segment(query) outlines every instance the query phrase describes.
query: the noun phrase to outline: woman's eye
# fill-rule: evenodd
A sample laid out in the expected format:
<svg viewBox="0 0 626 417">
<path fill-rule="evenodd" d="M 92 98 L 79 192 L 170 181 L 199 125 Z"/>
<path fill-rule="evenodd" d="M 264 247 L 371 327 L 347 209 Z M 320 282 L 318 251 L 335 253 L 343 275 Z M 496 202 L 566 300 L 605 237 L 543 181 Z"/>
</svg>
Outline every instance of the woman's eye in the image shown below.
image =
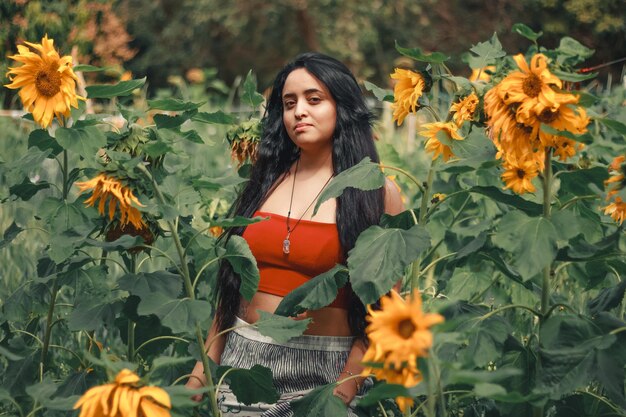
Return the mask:
<svg viewBox="0 0 626 417">
<path fill-rule="evenodd" d="M 321 98 L 317 97 L 311 97 L 307 100 L 309 100 L 309 102 L 313 103 L 317 103 L 321 102 Z"/>
<path fill-rule="evenodd" d="M 286 100 L 283 104 L 285 108 L 291 108 L 295 105 L 295 101 L 291 100 L 287 101 Z"/>
</svg>

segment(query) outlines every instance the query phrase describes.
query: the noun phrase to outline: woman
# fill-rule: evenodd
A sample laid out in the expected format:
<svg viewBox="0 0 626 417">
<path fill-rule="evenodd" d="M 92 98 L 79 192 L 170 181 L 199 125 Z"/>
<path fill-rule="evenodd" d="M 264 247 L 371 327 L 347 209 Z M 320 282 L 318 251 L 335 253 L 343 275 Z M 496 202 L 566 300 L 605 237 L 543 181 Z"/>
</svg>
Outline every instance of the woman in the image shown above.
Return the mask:
<svg viewBox="0 0 626 417">
<path fill-rule="evenodd" d="M 258 291 L 249 303 L 241 299 L 239 293 L 240 280 L 224 262 L 221 267 L 218 285 L 219 297 L 216 318 L 208 338 L 238 323 L 255 323 L 259 317 L 257 310 L 273 312 L 288 292 L 310 279 L 345 261 L 359 234 L 370 226 L 378 223 L 382 213 L 397 214 L 403 210 L 400 194 L 390 181 L 383 189 L 368 192 L 349 188 L 338 198 L 324 201 L 313 219 L 313 205 L 332 177 L 358 163 L 366 156 L 378 163 L 370 122 L 372 118 L 354 76 L 337 60 L 318 53 L 307 53 L 299 56 L 277 75 L 266 109 L 263 135 L 249 181 L 233 206 L 233 214 L 249 217 L 260 215 L 271 219 L 244 228 L 232 229 L 227 233 L 243 235 L 257 261 L 261 276 Z M 239 404 L 226 387 L 217 395 L 223 414 L 276 416 L 291 415 L 289 403 L 317 386 L 341 380 L 362 372 L 361 359 L 366 349 L 365 326 L 365 308 L 347 285 L 340 290 L 336 300 L 329 306 L 304 313 L 311 321 L 304 335 L 279 345 L 250 328 L 231 332 L 212 343 L 209 355 L 217 364 L 248 368 L 257 363 L 272 369 L 275 385 L 282 397 L 277 403 L 246 406 Z M 352 402 L 359 391 L 364 392 L 364 379 L 358 376 L 335 387 L 334 394 L 347 404 Z M 198 363 L 193 372 L 197 377 L 190 380 L 188 387 L 198 387 L 202 378 L 202 364 Z"/>
</svg>

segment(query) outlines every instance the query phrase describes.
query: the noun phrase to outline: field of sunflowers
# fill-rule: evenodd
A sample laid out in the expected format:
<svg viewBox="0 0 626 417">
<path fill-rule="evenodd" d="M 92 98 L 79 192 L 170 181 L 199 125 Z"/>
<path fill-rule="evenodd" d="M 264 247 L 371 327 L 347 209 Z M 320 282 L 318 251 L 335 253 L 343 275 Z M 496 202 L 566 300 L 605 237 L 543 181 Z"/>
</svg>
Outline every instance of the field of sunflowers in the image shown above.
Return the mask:
<svg viewBox="0 0 626 417">
<path fill-rule="evenodd" d="M 467 59 L 471 77 L 457 76 L 447 69 L 448 54 L 397 45 L 397 53 L 413 61 L 412 67 L 393 70 L 394 91 L 363 82 L 379 117 L 375 127 L 382 164 L 365 160 L 334 178 L 317 202 L 340 195 L 345 188 L 376 189 L 392 178 L 402 192 L 407 210 L 363 231 L 344 265 L 338 265 L 287 295 L 274 315 L 266 312 L 254 326 L 263 334 L 282 342 L 302 333 L 307 323 L 290 319 L 305 310 L 327 306 L 347 282 L 366 305 L 381 299 L 381 310 L 371 310 L 364 375 L 373 375 L 376 384 L 357 405 L 361 416 L 496 417 L 626 416 L 625 374 L 626 358 L 626 234 L 622 225 L 626 217 L 626 85 L 597 82 L 595 70 L 584 65 L 594 51 L 566 36 L 554 50 L 541 46 L 541 34 L 520 23 L 512 30 L 528 41 L 528 51 L 513 56 L 503 49 L 497 35 L 470 47 Z M 102 69 L 74 62 L 47 37 L 19 45 L 17 54 L 10 56 L 7 88 L 18 91 L 25 114 L 20 118 L 0 118 L 8 146 L 0 156 L 0 306 L 0 416 L 219 416 L 215 387 L 228 381 L 241 403 L 272 402 L 278 397 L 267 368 L 237 369 L 212 364 L 203 348 L 214 305 L 216 272 L 219 262 L 228 262 L 242 278 L 241 295 L 249 300 L 258 288 L 259 272 L 245 240 L 236 236 L 226 242 L 216 239 L 224 229 L 263 220 L 227 216 L 229 205 L 245 178 L 262 132 L 263 99 L 251 71 L 234 91 L 241 105 L 237 111 L 208 106 L 209 98 L 166 96 L 147 100 L 142 92 L 147 79 L 131 79 L 112 84 L 86 84 L 84 75 Z M 347 412 L 330 385 L 320 387 L 293 405 L 296 417 L 341 416 Z M 183 387 L 196 360 L 204 361 L 208 386 L 195 392 Z M 403 293 L 389 292 L 399 276 L 403 277 Z M 193 394 L 204 394 L 201 403 L 191 400 Z"/>
</svg>

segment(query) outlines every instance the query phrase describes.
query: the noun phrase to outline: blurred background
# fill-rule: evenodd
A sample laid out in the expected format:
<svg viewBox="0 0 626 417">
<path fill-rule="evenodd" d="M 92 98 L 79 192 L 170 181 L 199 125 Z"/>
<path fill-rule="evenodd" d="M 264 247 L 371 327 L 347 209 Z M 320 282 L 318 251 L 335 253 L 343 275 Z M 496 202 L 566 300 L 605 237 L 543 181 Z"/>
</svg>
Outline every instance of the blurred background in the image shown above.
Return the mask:
<svg viewBox="0 0 626 417">
<path fill-rule="evenodd" d="M 375 0 L 369 1 L 347 0 L 281 0 L 271 1 L 249 0 L 44 0 L 3 0 L 0 4 L 0 70 L 2 81 L 6 83 L 6 56 L 16 51 L 16 44 L 25 40 L 36 42 L 45 34 L 54 39 L 62 54 L 74 53 L 78 63 L 109 67 L 107 72 L 88 75 L 101 80 L 149 76 L 148 96 L 153 96 L 158 90 L 179 88 L 181 82 L 203 84 L 207 92 L 227 94 L 229 88 L 251 69 L 257 74 L 260 90 L 267 88 L 277 70 L 298 53 L 313 50 L 329 54 L 345 62 L 359 78 L 387 87 L 389 73 L 402 62 L 394 48 L 394 41 L 405 47 L 419 47 L 426 51 L 441 51 L 455 58 L 448 64 L 456 74 L 469 73 L 469 67 L 463 63 L 462 53 L 497 32 L 504 47 L 510 53 L 527 50 L 528 40 L 511 32 L 512 24 L 521 22 L 544 34 L 540 41 L 541 45 L 552 48 L 557 46 L 560 38 L 568 35 L 597 51 L 587 64 L 594 67 L 626 56 L 626 5 L 624 0 Z M 623 62 L 600 69 L 600 79 L 604 81 L 609 74 L 621 81 Z M 20 107 L 11 91 L 2 88 L 3 108 Z"/>
</svg>

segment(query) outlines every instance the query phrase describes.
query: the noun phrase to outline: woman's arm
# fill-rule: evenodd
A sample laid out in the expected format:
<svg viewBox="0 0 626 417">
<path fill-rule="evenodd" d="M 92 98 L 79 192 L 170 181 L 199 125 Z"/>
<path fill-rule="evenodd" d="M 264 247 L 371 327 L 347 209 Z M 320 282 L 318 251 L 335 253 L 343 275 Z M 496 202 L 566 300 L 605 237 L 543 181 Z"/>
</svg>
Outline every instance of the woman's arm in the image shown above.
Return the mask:
<svg viewBox="0 0 626 417">
<path fill-rule="evenodd" d="M 217 364 L 219 364 L 222 353 L 224 349 L 226 339 L 225 335 L 216 336 L 219 332 L 216 319 L 214 319 L 203 348 L 207 349 L 211 345 L 208 352 L 208 355 L 211 360 Z M 190 389 L 196 389 L 204 387 L 207 383 L 202 362 L 198 361 L 193 369 L 190 377 L 185 386 Z M 202 395 L 196 395 L 191 398 L 197 401 L 201 401 Z"/>
<path fill-rule="evenodd" d="M 361 340 L 355 339 L 345 365 L 338 378 L 338 381 L 353 376 L 360 375 L 364 368 L 361 362 L 366 350 L 365 343 Z M 364 382 L 365 378 L 360 376 L 349 380 L 335 387 L 333 393 L 345 402 L 344 403 L 349 404 L 357 394 L 358 388 L 360 388 Z"/>
</svg>

